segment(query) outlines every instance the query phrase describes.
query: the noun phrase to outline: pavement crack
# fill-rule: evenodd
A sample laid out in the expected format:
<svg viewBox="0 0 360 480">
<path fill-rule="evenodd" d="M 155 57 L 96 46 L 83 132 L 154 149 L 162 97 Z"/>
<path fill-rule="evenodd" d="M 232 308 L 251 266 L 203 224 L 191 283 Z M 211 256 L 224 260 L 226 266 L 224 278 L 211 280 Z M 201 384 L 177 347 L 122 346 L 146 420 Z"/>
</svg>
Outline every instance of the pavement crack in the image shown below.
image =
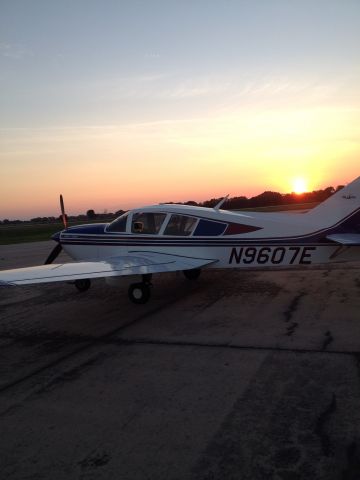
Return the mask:
<svg viewBox="0 0 360 480">
<path fill-rule="evenodd" d="M 283 312 L 285 317 L 285 322 L 288 323 L 292 318 L 293 314 L 297 311 L 299 304 L 300 300 L 307 294 L 303 291 L 293 298 L 289 305 L 289 306 L 286 311 Z"/>
<path fill-rule="evenodd" d="M 111 460 L 111 456 L 108 453 L 104 452 L 92 452 L 91 454 L 84 459 L 77 463 L 80 465 L 82 469 L 92 469 L 104 466 Z"/>
<path fill-rule="evenodd" d="M 292 336 L 294 332 L 298 326 L 298 323 L 297 322 L 293 322 L 292 324 L 287 327 L 287 331 L 286 335 L 288 336 Z"/>
<path fill-rule="evenodd" d="M 65 371 L 60 374 L 48 382 L 35 393 L 40 394 L 49 391 L 60 384 L 67 382 L 73 381 L 79 378 L 82 373 L 93 366 L 98 364 L 106 358 L 106 356 L 102 351 L 86 361 L 83 362 L 75 367 Z"/>
<path fill-rule="evenodd" d="M 325 334 L 325 338 L 322 345 L 322 350 L 326 350 L 329 344 L 333 342 L 334 340 L 333 335 L 332 337 L 331 331 L 327 331 Z"/>
<path fill-rule="evenodd" d="M 225 294 L 221 295 L 219 295 L 205 303 L 201 305 L 200 309 L 199 310 L 194 316 L 198 315 L 199 311 L 200 313 L 202 312 L 209 308 L 219 301 L 225 297 Z"/>
<path fill-rule="evenodd" d="M 331 401 L 329 405 L 325 409 L 319 416 L 317 420 L 314 432 L 320 438 L 323 454 L 327 457 L 331 456 L 333 453 L 331 446 L 330 436 L 327 431 L 327 425 L 330 421 L 331 417 L 335 412 L 337 408 L 336 401 L 336 395 L 333 393 Z"/>
</svg>

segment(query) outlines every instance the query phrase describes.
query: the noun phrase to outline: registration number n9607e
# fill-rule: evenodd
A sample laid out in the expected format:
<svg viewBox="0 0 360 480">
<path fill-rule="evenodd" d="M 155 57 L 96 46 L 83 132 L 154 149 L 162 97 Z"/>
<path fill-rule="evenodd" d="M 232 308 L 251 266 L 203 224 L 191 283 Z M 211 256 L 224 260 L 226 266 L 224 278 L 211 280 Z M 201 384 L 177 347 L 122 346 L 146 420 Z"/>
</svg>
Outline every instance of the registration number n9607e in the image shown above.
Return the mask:
<svg viewBox="0 0 360 480">
<path fill-rule="evenodd" d="M 263 265 L 292 265 L 297 264 L 304 265 L 308 265 L 312 263 L 312 255 L 317 248 L 313 246 L 282 246 L 256 247 L 249 246 L 245 247 L 232 247 L 229 258 L 229 264 L 241 264 L 248 265 L 252 264 Z"/>
</svg>

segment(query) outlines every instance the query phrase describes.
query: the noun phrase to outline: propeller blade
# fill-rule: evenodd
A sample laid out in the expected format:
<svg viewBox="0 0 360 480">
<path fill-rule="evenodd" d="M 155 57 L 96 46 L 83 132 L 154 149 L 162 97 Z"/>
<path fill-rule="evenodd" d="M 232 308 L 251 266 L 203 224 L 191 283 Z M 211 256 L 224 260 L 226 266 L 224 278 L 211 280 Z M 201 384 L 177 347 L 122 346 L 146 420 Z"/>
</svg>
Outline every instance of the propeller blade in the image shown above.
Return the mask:
<svg viewBox="0 0 360 480">
<path fill-rule="evenodd" d="M 60 204 L 62 220 L 64 225 L 65 229 L 67 228 L 67 217 L 65 211 L 64 203 L 63 198 L 63 197 L 60 193 Z"/>
<path fill-rule="evenodd" d="M 51 252 L 44 264 L 46 265 L 49 264 L 53 263 L 54 259 L 55 260 L 62 250 L 62 247 L 60 243 L 58 243 Z"/>
</svg>

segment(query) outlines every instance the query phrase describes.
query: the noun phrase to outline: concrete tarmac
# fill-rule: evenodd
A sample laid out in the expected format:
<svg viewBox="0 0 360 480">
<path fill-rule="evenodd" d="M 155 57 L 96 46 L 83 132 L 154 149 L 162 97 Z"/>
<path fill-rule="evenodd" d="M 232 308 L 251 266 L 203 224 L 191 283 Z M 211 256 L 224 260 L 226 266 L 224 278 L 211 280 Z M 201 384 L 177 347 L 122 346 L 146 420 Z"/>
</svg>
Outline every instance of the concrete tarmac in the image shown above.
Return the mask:
<svg viewBox="0 0 360 480">
<path fill-rule="evenodd" d="M 298 480 L 302 479 L 353 480 L 360 478 L 360 262 L 305 270 L 263 271 L 203 271 L 197 282 L 187 281 L 181 273 L 154 275 L 152 297 L 148 304 L 137 306 L 128 301 L 127 288 L 132 279 L 123 277 L 118 288 L 109 288 L 103 280 L 92 281 L 92 289 L 82 294 L 66 283 L 0 289 L 0 479 L 93 479 L 156 480 L 195 479 Z M 2 269 L 42 263 L 53 246 L 53 242 L 0 246 L 0 265 Z"/>
</svg>

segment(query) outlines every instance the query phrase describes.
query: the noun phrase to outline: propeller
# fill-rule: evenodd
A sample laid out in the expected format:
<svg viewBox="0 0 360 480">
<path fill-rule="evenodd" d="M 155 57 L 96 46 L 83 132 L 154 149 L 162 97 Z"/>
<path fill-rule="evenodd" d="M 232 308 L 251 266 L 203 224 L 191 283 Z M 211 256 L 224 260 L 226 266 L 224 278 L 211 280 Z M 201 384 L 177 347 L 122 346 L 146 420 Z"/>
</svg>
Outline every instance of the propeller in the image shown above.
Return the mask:
<svg viewBox="0 0 360 480">
<path fill-rule="evenodd" d="M 55 260 L 62 250 L 62 247 L 60 243 L 58 243 L 51 252 L 45 262 L 45 265 L 53 263 L 54 259 Z"/>
<path fill-rule="evenodd" d="M 60 201 L 61 215 L 62 219 L 65 229 L 67 228 L 67 216 L 65 212 L 64 201 L 63 202 L 63 197 L 60 193 Z"/>
<path fill-rule="evenodd" d="M 62 246 L 60 242 L 59 243 L 59 238 L 60 234 L 58 233 L 53 236 L 53 240 L 54 238 L 58 242 L 47 258 L 44 264 L 46 265 L 49 264 L 53 263 L 53 262 L 58 256 L 61 252 L 62 250 Z M 67 216 L 65 212 L 63 197 L 64 196 L 60 195 L 60 202 L 61 216 L 63 224 L 65 229 L 67 228 Z"/>
</svg>

